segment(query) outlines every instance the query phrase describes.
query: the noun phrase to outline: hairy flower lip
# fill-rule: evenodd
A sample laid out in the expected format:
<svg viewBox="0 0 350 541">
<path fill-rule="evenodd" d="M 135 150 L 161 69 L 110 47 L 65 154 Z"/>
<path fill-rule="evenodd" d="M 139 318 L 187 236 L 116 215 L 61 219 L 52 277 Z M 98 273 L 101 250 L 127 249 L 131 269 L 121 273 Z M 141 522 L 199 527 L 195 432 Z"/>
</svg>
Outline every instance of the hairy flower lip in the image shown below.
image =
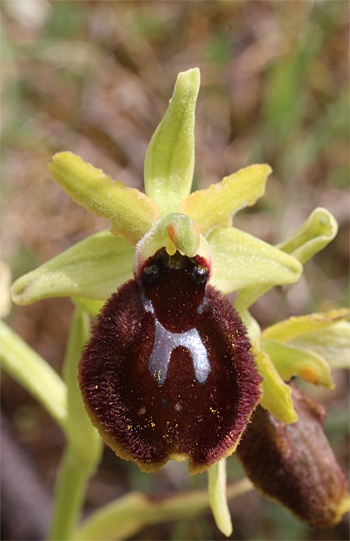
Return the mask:
<svg viewBox="0 0 350 541">
<path fill-rule="evenodd" d="M 206 283 L 209 273 L 203 283 L 201 274 L 192 274 L 197 265 L 207 265 L 199 255 L 192 258 L 177 253 L 170 257 L 163 248 L 145 262 L 144 269 L 156 268 L 138 281 L 129 281 L 107 302 L 100 315 L 92 337 L 84 352 L 79 365 L 79 379 L 87 410 L 94 424 L 119 457 L 134 460 L 143 471 L 156 471 L 170 459 L 181 460 L 189 459 L 189 473 L 201 472 L 234 451 L 249 419 L 259 400 L 261 392 L 261 379 L 250 351 L 250 345 L 239 317 L 227 299 Z"/>
</svg>

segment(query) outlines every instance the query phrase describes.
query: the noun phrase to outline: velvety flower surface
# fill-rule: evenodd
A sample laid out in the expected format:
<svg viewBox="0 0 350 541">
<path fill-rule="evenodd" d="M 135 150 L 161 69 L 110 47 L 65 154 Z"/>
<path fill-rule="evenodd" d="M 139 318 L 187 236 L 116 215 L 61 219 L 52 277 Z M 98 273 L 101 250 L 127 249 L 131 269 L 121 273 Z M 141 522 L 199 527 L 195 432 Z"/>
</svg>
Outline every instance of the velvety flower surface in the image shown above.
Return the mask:
<svg viewBox="0 0 350 541">
<path fill-rule="evenodd" d="M 104 437 L 118 455 L 134 460 L 143 471 L 155 471 L 171 458 L 179 460 L 189 458 L 189 473 L 199 473 L 235 449 L 244 428 L 259 400 L 261 378 L 258 373 L 250 349 L 250 344 L 239 316 L 227 299 L 207 283 L 209 272 L 203 259 L 181 256 L 178 252 L 170 257 L 163 248 L 146 262 L 138 282 L 134 280 L 127 282 L 104 306 L 91 340 L 84 352 L 80 364 L 80 382 L 87 410 Z"/>
</svg>

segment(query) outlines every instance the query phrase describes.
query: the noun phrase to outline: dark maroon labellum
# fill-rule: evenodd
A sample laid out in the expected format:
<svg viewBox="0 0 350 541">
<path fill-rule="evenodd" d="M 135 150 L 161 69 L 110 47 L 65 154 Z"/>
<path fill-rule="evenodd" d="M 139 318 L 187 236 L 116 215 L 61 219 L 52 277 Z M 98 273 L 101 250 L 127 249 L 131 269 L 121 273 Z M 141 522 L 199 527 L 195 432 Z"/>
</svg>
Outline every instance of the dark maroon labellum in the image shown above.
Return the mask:
<svg viewBox="0 0 350 541">
<path fill-rule="evenodd" d="M 259 400 L 261 378 L 254 363 L 245 329 L 237 313 L 225 297 L 208 284 L 209 270 L 206 261 L 199 256 L 192 258 L 178 254 L 171 256 L 162 248 L 144 264 L 139 281 L 131 280 L 121 287 L 107 302 L 100 314 L 91 339 L 84 351 L 79 364 L 79 379 L 87 411 L 103 437 L 119 456 L 135 461 L 143 471 L 156 471 L 170 459 L 183 460 L 188 458 L 190 474 L 203 471 L 221 458 L 233 452 L 248 421 Z"/>
</svg>

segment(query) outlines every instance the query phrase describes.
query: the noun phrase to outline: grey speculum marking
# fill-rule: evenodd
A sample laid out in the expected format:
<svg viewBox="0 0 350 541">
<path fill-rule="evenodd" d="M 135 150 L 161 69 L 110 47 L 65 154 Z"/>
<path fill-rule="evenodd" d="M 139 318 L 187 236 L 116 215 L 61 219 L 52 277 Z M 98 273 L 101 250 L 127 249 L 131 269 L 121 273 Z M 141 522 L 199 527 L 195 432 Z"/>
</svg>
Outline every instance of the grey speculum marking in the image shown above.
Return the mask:
<svg viewBox="0 0 350 541">
<path fill-rule="evenodd" d="M 206 349 L 198 332 L 194 327 L 188 331 L 181 333 L 174 333 L 167 331 L 155 316 L 155 341 L 153 350 L 149 360 L 148 365 L 150 371 L 160 386 L 164 384 L 167 376 L 168 368 L 172 352 L 175 348 L 181 346 L 187 349 L 191 355 L 196 379 L 200 383 L 204 383 L 211 370 Z M 145 309 L 154 315 L 154 310 L 151 301 L 143 298 Z"/>
</svg>

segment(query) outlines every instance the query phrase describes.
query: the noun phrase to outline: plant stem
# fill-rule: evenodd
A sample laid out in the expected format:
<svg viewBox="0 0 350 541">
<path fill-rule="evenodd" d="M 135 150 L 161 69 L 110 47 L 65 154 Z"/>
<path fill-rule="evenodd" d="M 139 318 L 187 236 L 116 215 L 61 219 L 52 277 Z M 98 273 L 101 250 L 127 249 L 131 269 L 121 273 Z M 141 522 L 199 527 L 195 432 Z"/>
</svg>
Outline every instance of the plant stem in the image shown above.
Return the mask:
<svg viewBox="0 0 350 541">
<path fill-rule="evenodd" d="M 167 521 L 194 517 L 204 511 L 209 505 L 209 496 L 207 490 L 199 490 L 164 498 L 156 498 L 137 492 L 133 492 L 105 506 L 93 513 L 89 519 L 74 532 L 73 539 L 86 541 L 121 540 L 135 535 L 147 525 L 161 523 Z M 254 487 L 248 479 L 244 479 L 227 488 L 227 498 L 231 499 L 245 493 Z"/>
<path fill-rule="evenodd" d="M 69 443 L 62 458 L 59 475 L 56 487 L 55 504 L 54 513 L 48 539 L 54 541 L 66 541 L 71 539 L 73 530 L 76 524 L 77 519 L 80 515 L 84 500 L 88 480 L 90 476 L 90 471 L 87 471 L 86 467 L 80 465 L 74 452 L 72 452 Z"/>
</svg>

